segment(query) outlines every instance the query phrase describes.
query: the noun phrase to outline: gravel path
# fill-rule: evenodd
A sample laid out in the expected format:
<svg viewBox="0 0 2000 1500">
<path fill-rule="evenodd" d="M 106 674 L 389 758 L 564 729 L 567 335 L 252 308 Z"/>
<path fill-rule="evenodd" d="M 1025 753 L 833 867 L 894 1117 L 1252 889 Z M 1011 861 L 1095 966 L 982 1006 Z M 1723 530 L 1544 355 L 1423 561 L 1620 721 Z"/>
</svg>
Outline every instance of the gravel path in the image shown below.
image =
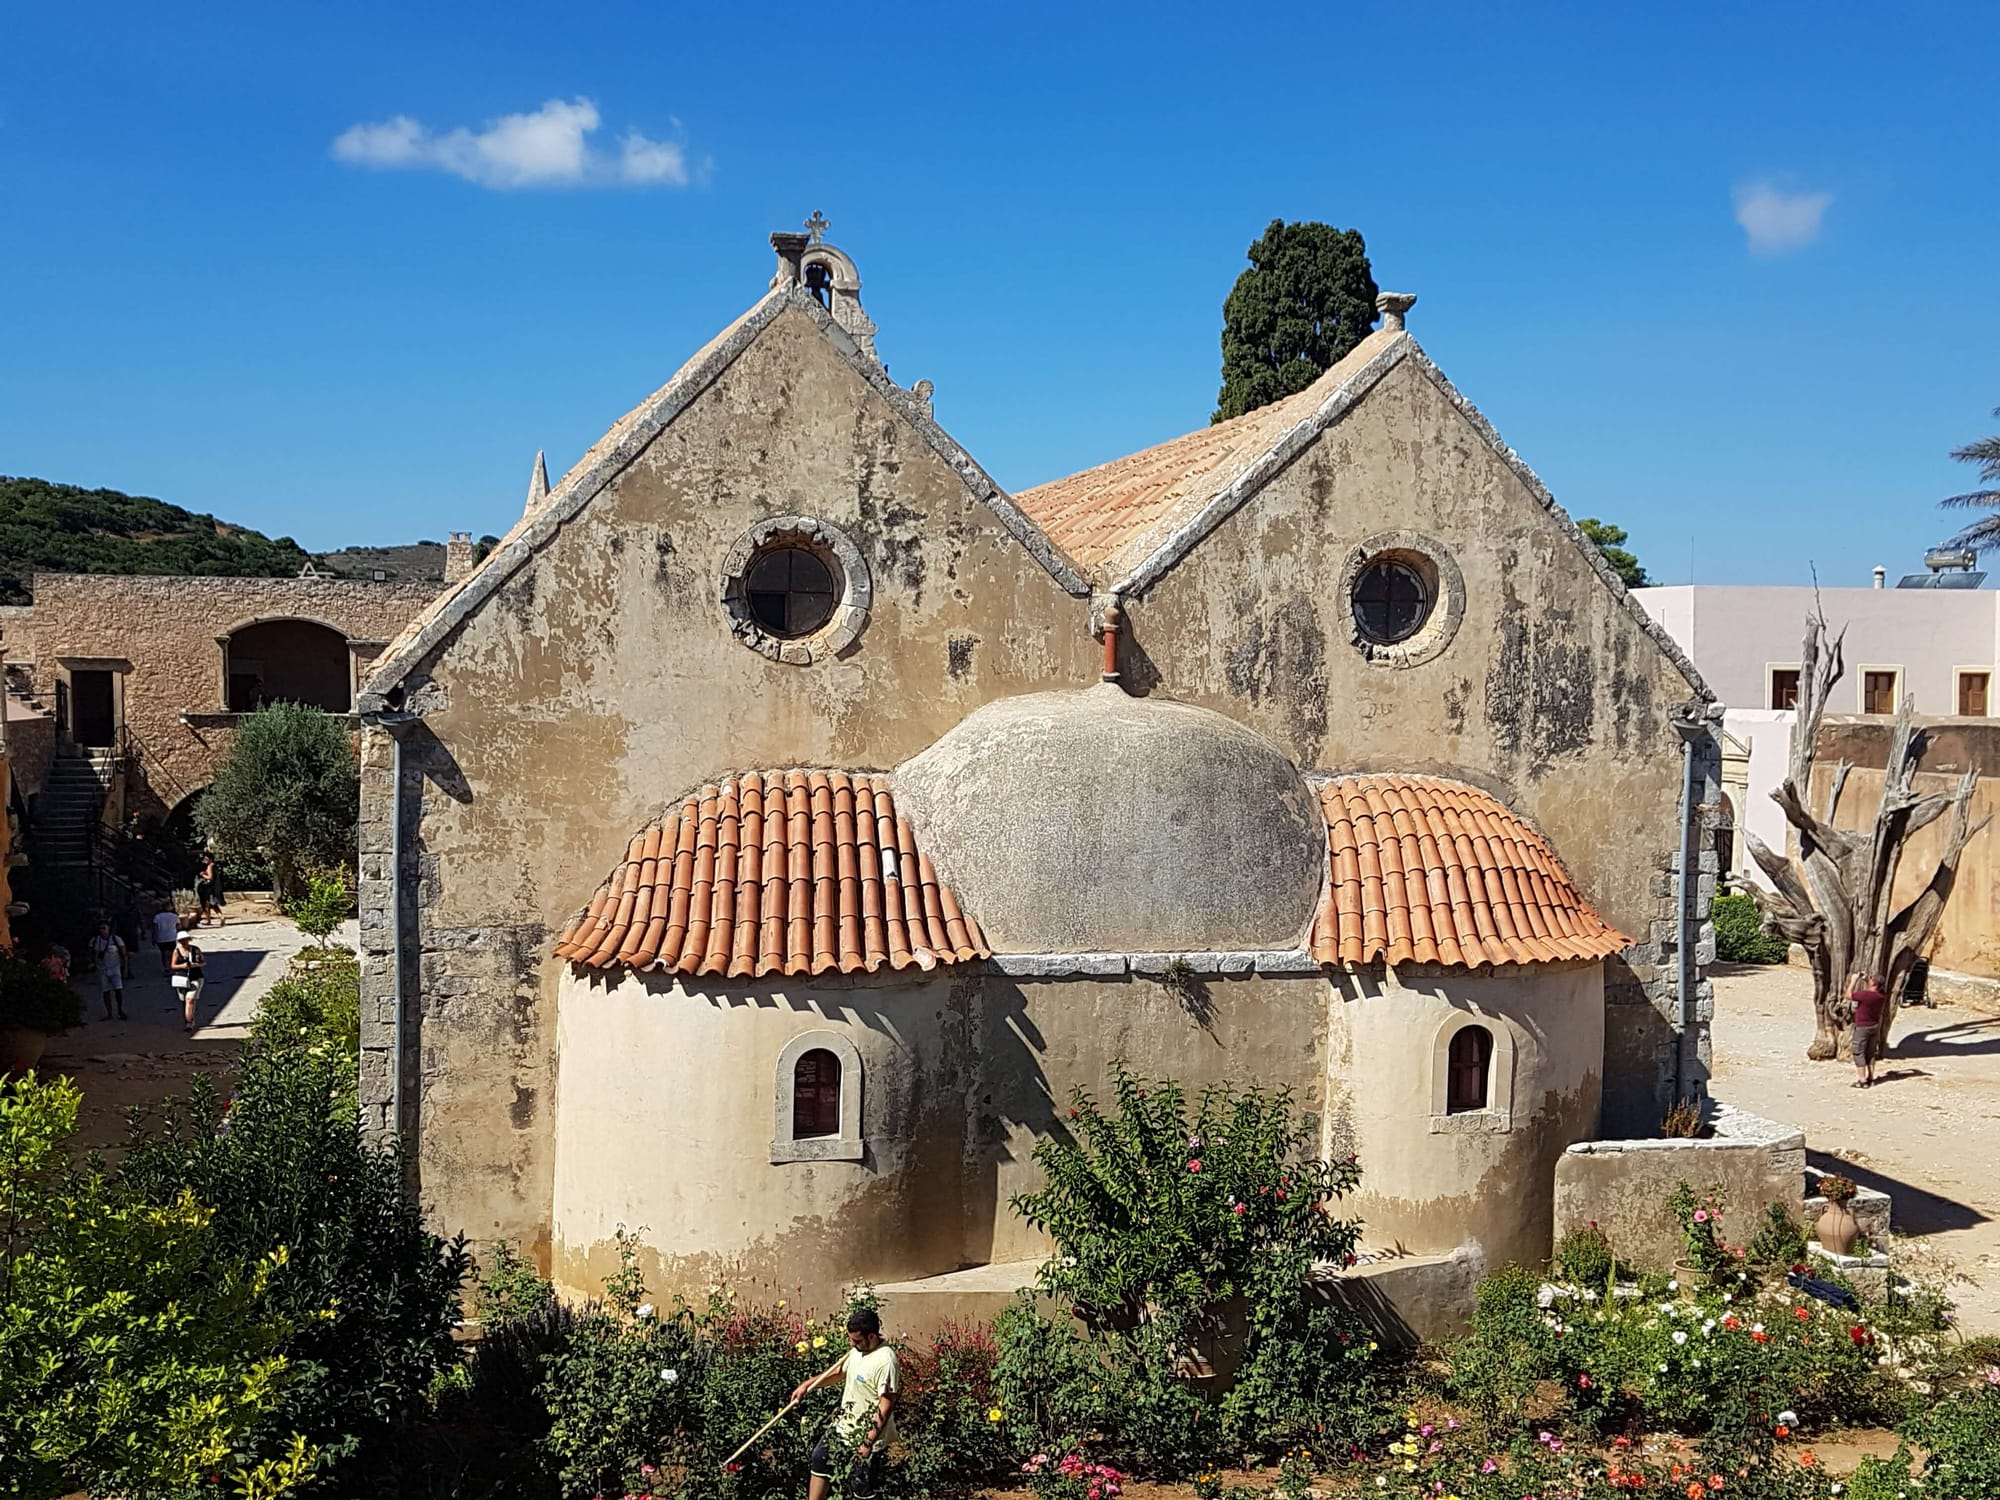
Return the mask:
<svg viewBox="0 0 2000 1500">
<path fill-rule="evenodd" d="M 1946 1006 L 1902 1011 L 1890 1054 L 1878 1068 L 1878 1083 L 1869 1091 L 1850 1088 L 1854 1071 L 1844 1063 L 1812 1063 L 1803 1054 L 1812 1037 L 1810 975 L 1800 967 L 1715 966 L 1714 1070 L 1711 1091 L 1720 1100 L 1805 1129 L 1811 1165 L 1844 1171 L 1860 1183 L 1891 1194 L 1895 1230 L 1925 1237 L 1976 1284 L 1957 1288 L 1966 1332 L 2000 1334 L 2000 1018 Z"/>
</svg>

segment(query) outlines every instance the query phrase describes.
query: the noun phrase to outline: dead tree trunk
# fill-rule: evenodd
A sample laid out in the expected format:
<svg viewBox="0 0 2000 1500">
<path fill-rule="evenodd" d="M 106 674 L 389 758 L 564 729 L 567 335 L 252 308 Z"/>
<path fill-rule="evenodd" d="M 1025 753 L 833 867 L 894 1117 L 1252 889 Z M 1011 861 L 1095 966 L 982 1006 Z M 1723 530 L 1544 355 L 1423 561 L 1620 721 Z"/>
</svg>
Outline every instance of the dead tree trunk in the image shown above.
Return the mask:
<svg viewBox="0 0 2000 1500">
<path fill-rule="evenodd" d="M 1969 821 L 1977 768 L 1968 768 L 1950 794 L 1919 794 L 1912 786 L 1928 737 L 1912 724 L 1913 702 L 1906 693 L 1897 706 L 1878 807 L 1871 827 L 1847 831 L 1834 825 L 1850 766 L 1842 761 L 1833 770 L 1823 813 L 1816 816 L 1809 805 L 1817 741 L 1831 691 L 1843 674 L 1843 633 L 1827 642 L 1825 619 L 1817 612 L 1809 617 L 1802 649 L 1797 708 L 1787 778 L 1772 794 L 1798 839 L 1797 861 L 1771 849 L 1746 829 L 1746 847 L 1775 887 L 1775 894 L 1752 888 L 1769 930 L 1803 946 L 1814 977 L 1815 1035 L 1806 1055 L 1819 1061 L 1848 1055 L 1846 996 L 1854 976 L 1879 974 L 1889 999 L 1877 1046 L 1887 1046 L 1906 976 L 1943 915 L 1964 846 L 1989 820 Z M 1893 892 L 1905 845 L 1914 834 L 1949 812 L 1951 820 L 1938 864 L 1918 896 L 1900 908 L 1893 907 Z"/>
</svg>

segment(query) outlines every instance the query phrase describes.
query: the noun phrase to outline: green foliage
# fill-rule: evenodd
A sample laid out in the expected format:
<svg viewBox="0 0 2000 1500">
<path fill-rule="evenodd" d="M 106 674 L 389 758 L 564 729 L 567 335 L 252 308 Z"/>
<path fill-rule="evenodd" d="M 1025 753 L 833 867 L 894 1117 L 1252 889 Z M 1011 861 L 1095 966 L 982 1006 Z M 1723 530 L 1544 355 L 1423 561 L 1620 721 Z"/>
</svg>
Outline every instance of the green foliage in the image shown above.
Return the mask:
<svg viewBox="0 0 2000 1500">
<path fill-rule="evenodd" d="M 1628 533 L 1622 528 L 1594 518 L 1583 518 L 1577 524 L 1584 537 L 1596 546 L 1606 562 L 1628 588 L 1646 587 L 1650 582 L 1649 576 L 1634 554 L 1622 546 L 1628 539 Z"/>
<path fill-rule="evenodd" d="M 1224 305 L 1221 387 L 1214 422 L 1236 417 L 1307 388 L 1368 335 L 1376 318 L 1376 289 L 1361 233 L 1316 222 L 1286 223 L 1275 218 L 1247 251 L 1251 267 L 1240 274 Z"/>
<path fill-rule="evenodd" d="M 304 892 L 295 899 L 284 904 L 284 912 L 316 946 L 324 947 L 327 939 L 355 910 L 354 896 L 345 870 L 340 868 L 311 870 L 304 876 Z"/>
<path fill-rule="evenodd" d="M 1714 927 L 1717 957 L 1730 963 L 1775 964 L 1785 962 L 1790 951 L 1787 939 L 1764 930 L 1763 915 L 1754 898 L 1746 893 L 1715 896 L 1711 908 L 1711 920 Z"/>
<path fill-rule="evenodd" d="M 225 1103 L 206 1079 L 199 1079 L 188 1102 L 168 1108 L 152 1133 L 136 1130 L 121 1175 L 155 1200 L 184 1192 L 216 1207 L 212 1228 L 218 1244 L 229 1254 L 252 1258 L 286 1247 L 288 1262 L 271 1281 L 272 1302 L 292 1326 L 284 1348 L 295 1372 L 280 1408 L 285 1422 L 325 1448 L 330 1462 L 344 1465 L 371 1441 L 415 1414 L 436 1372 L 457 1360 L 451 1336 L 468 1259 L 462 1240 L 448 1243 L 425 1230 L 417 1204 L 404 1192 L 401 1156 L 364 1139 L 354 1104 L 355 1058 L 349 1041 L 356 975 L 351 966 L 288 976 L 240 1060 L 234 1099 Z M 296 1026 L 291 1021 L 309 1014 L 323 1019 Z"/>
<path fill-rule="evenodd" d="M 1977 470 L 1979 487 L 1971 491 L 1948 497 L 1940 502 L 1943 507 L 1993 510 L 2000 509 L 2000 435 L 1989 435 L 1953 450 L 1950 455 L 1953 460 L 1971 465 Z M 2000 515 L 1989 514 L 1974 521 L 1950 538 L 1946 545 L 1985 552 L 2000 544 Z M 2000 407 L 1993 414 L 2000 418 Z"/>
<path fill-rule="evenodd" d="M 1555 1268 L 1563 1280 L 1575 1286 L 1604 1289 L 1614 1282 L 1617 1271 L 1617 1261 L 1607 1236 L 1594 1220 L 1584 1226 L 1568 1231 L 1556 1247 Z"/>
<path fill-rule="evenodd" d="M 31 1077 L 0 1084 L 0 1495 L 52 1499 L 76 1489 L 137 1497 L 182 1497 L 227 1474 L 262 1495 L 284 1494 L 311 1473 L 316 1455 L 285 1433 L 281 1412 L 293 1372 L 279 1348 L 287 1329 L 274 1307 L 273 1283 L 289 1269 L 283 1249 L 240 1259 L 217 1231 L 211 1211 L 183 1190 L 152 1203 L 119 1190 L 95 1163 L 76 1160 L 65 1147 L 75 1130 L 80 1094 L 69 1081 L 43 1082 Z M 266 1468 L 241 1456 L 259 1435 L 289 1445 L 286 1459 Z"/>
<path fill-rule="evenodd" d="M 727 1494 L 795 1494 L 805 1489 L 811 1434 L 837 1402 L 837 1391 L 823 1390 L 807 1398 L 804 1414 L 779 1423 L 741 1460 L 733 1478 L 724 1479 L 722 1462 L 769 1415 L 783 1407 L 797 1383 L 826 1369 L 847 1347 L 836 1320 L 815 1321 L 785 1307 L 741 1308 L 729 1294 L 717 1292 L 701 1307 L 678 1300 L 664 1313 L 648 1303 L 636 1261 L 638 1240 L 621 1227 L 617 1235 L 620 1266 L 607 1283 L 605 1302 L 580 1314 L 564 1344 L 548 1356 L 539 1394 L 550 1420 L 540 1447 L 563 1495 L 674 1493 L 696 1500 Z"/>
<path fill-rule="evenodd" d="M 1721 1238 L 1721 1221 L 1724 1205 L 1720 1185 L 1700 1196 L 1683 1180 L 1669 1198 L 1668 1207 L 1680 1228 L 1686 1261 L 1708 1281 L 1718 1281 L 1734 1272 L 1743 1251 L 1733 1251 Z"/>
<path fill-rule="evenodd" d="M 495 1330 L 541 1317 L 556 1302 L 554 1288 L 504 1239 L 493 1244 L 486 1267 L 475 1271 L 474 1302 L 484 1331 L 489 1334 Z"/>
<path fill-rule="evenodd" d="M 1775 1202 L 1767 1206 L 1765 1220 L 1747 1246 L 1748 1259 L 1754 1264 L 1770 1267 L 1787 1267 L 1804 1259 L 1808 1236 L 1783 1203 Z"/>
<path fill-rule="evenodd" d="M 31 576 L 35 571 L 110 574 L 289 577 L 296 575 L 309 558 L 290 538 L 275 539 L 155 500 L 106 489 L 90 490 L 33 478 L 0 476 L 0 603 L 28 603 Z"/>
<path fill-rule="evenodd" d="M 359 965 L 352 953 L 318 952 L 306 963 L 297 961 L 266 994 L 251 1028 L 251 1045 L 260 1052 L 275 1055 L 304 1052 L 347 1059 L 351 1068 L 359 1054 Z M 358 1102 L 358 1077 L 343 1072 L 333 1112 L 351 1115 Z"/>
<path fill-rule="evenodd" d="M 1355 1186 L 1360 1173 L 1352 1158 L 1330 1163 L 1312 1154 L 1318 1133 L 1312 1120 L 1294 1116 L 1289 1093 L 1215 1086 L 1192 1101 L 1172 1082 L 1146 1083 L 1120 1067 L 1114 1078 L 1115 1113 L 1079 1088 L 1068 1112 L 1068 1136 L 1046 1138 L 1035 1148 L 1045 1185 L 1013 1201 L 1016 1211 L 1057 1245 L 1039 1273 L 1040 1291 L 1088 1322 L 1088 1333 L 1042 1319 L 1025 1303 L 1000 1324 L 1000 1380 L 1036 1418 L 1019 1430 L 1025 1443 L 1045 1448 L 1086 1432 L 1105 1431 L 1113 1453 L 1147 1472 L 1176 1472 L 1218 1448 L 1271 1450 L 1326 1424 L 1363 1425 L 1374 1402 L 1369 1371 L 1373 1344 L 1357 1320 L 1313 1282 L 1316 1264 L 1351 1264 L 1359 1228 L 1332 1215 L 1328 1202 Z M 1235 1363 L 1236 1379 L 1221 1399 L 1201 1394 L 1184 1376 Z"/>
<path fill-rule="evenodd" d="M 984 1326 L 949 1323 L 923 1345 L 900 1352 L 903 1391 L 897 1405 L 897 1421 L 907 1449 L 897 1470 L 898 1487 L 909 1494 L 952 1500 L 969 1495 L 1008 1467 L 1010 1456 L 1009 1430 L 996 1373 L 999 1351 L 992 1332 Z"/>
<path fill-rule="evenodd" d="M 1901 1429 L 1902 1435 L 1925 1453 L 1920 1470 L 1924 1500 L 1989 1500 L 2000 1493 L 2000 1370 L 1971 1390 L 1955 1393 L 1920 1409 Z M 1899 1450 L 1898 1456 L 1907 1475 L 1908 1454 Z"/>
<path fill-rule="evenodd" d="M 359 798 L 358 774 L 345 722 L 316 708 L 280 703 L 242 718 L 227 762 L 196 808 L 196 825 L 225 857 L 250 856 L 267 860 L 281 896 L 296 897 L 305 869 L 343 867 L 355 859 Z"/>
<path fill-rule="evenodd" d="M 40 964 L 0 952 L 0 1029 L 19 1028 L 55 1034 L 82 1023 L 83 1013 L 81 998 L 71 985 L 57 978 Z"/>
</svg>

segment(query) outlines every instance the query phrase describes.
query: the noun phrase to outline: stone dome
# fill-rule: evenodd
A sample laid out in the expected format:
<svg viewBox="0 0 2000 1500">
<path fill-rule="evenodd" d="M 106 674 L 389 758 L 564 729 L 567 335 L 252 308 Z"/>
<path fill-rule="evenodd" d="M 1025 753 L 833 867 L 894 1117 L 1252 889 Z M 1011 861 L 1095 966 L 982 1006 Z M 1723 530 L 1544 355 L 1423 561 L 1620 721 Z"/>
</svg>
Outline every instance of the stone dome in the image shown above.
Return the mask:
<svg viewBox="0 0 2000 1500">
<path fill-rule="evenodd" d="M 1294 947 L 1300 943 L 1323 887 L 1326 832 L 1318 802 L 1289 758 L 1254 731 L 1212 711 L 1164 699 L 1131 697 L 1115 684 L 1013 697 L 982 707 L 894 774 L 895 795 L 937 864 L 999 953 L 1204 951 Z"/>
</svg>

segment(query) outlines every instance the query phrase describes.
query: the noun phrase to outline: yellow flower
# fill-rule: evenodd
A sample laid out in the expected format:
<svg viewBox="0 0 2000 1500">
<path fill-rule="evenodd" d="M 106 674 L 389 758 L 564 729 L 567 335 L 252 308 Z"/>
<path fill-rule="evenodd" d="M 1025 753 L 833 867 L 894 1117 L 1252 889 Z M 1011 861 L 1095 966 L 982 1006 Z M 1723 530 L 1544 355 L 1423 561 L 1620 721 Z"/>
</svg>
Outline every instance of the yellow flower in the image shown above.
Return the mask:
<svg viewBox="0 0 2000 1500">
<path fill-rule="evenodd" d="M 1402 1466 L 1404 1472 L 1409 1473 L 1415 1471 L 1416 1466 L 1413 1460 L 1405 1459 Z"/>
<path fill-rule="evenodd" d="M 816 1335 L 812 1340 L 812 1346 L 816 1349 L 825 1347 L 826 1339 L 824 1335 Z"/>
<path fill-rule="evenodd" d="M 1003 1418 L 1003 1412 L 1000 1408 L 996 1407 L 989 1410 L 987 1414 L 989 1422 L 996 1423 L 1000 1422 Z"/>
<path fill-rule="evenodd" d="M 795 1345 L 796 1351 L 802 1353 L 807 1351 L 808 1345 L 806 1341 L 802 1340 Z"/>
<path fill-rule="evenodd" d="M 784 1299 L 780 1299 L 776 1304 L 777 1309 L 783 1309 L 787 1307 L 787 1301 Z"/>
</svg>

